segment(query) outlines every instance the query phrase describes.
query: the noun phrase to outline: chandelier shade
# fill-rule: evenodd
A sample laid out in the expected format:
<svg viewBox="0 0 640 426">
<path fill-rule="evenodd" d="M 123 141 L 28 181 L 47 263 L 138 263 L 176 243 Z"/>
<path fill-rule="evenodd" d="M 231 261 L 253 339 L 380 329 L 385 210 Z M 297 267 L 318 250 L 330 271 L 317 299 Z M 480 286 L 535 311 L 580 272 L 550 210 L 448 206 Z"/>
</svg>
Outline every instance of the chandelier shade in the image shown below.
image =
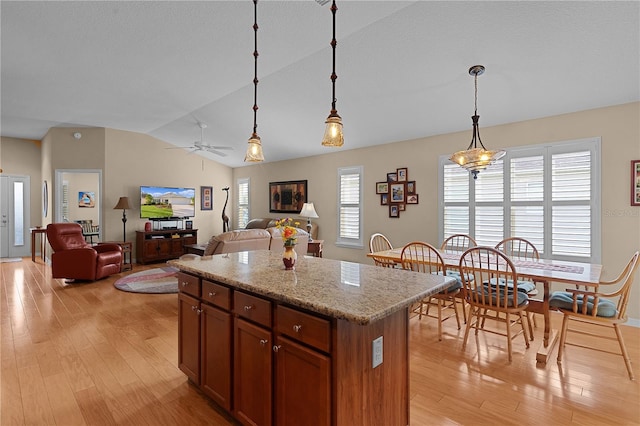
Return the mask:
<svg viewBox="0 0 640 426">
<path fill-rule="evenodd" d="M 336 47 L 337 43 L 336 38 L 336 12 L 338 9 L 334 0 L 333 0 L 331 8 L 333 23 L 333 37 L 331 42 L 332 50 L 332 61 L 333 67 L 331 76 L 332 86 L 332 107 L 329 115 L 325 123 L 326 125 L 324 135 L 322 141 L 322 146 L 337 147 L 343 147 L 344 142 L 342 118 L 338 114 L 336 109 L 335 80 L 337 79 L 337 75 L 335 71 L 336 57 Z"/>
<path fill-rule="evenodd" d="M 257 43 L 258 39 L 257 33 L 258 29 L 257 18 L 257 6 L 258 0 L 253 0 L 254 6 L 254 22 L 253 26 L 254 32 L 254 50 L 253 54 L 254 58 L 254 77 L 253 81 L 254 85 L 254 101 L 253 110 L 254 114 L 253 119 L 253 131 L 251 136 L 248 141 L 248 146 L 244 161 L 247 162 L 260 162 L 264 161 L 264 157 L 260 138 L 257 133 L 257 112 L 259 108 L 257 102 L 257 92 L 258 82 L 259 82 L 257 73 L 258 69 L 258 56 L 259 56 Z"/>
<path fill-rule="evenodd" d="M 477 113 L 477 77 L 484 73 L 485 67 L 481 65 L 474 65 L 469 70 L 469 74 L 474 76 L 475 92 L 474 104 L 475 108 L 472 118 L 473 133 L 471 142 L 466 150 L 458 151 L 451 155 L 450 160 L 471 173 L 476 180 L 479 172 L 486 169 L 487 167 L 503 157 L 507 153 L 503 150 L 487 150 L 480 138 L 479 125 L 479 116 Z"/>
</svg>

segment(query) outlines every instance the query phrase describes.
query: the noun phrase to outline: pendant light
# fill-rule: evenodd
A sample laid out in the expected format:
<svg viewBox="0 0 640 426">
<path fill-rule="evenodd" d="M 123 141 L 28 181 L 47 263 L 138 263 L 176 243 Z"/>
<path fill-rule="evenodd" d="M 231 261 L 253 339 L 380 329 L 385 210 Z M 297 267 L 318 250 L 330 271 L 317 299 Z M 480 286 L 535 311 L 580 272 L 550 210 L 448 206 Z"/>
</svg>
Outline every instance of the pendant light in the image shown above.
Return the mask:
<svg viewBox="0 0 640 426">
<path fill-rule="evenodd" d="M 322 146 L 338 147 L 342 147 L 344 142 L 343 132 L 342 130 L 343 126 L 341 117 L 338 114 L 336 108 L 335 85 L 335 81 L 337 78 L 335 71 L 335 51 L 337 43 L 335 34 L 336 24 L 336 15 L 337 7 L 334 0 L 330 9 L 333 16 L 333 37 L 331 42 L 333 61 L 333 68 L 331 76 L 332 86 L 332 107 L 329 115 L 326 121 L 326 126 L 324 136 L 322 142 Z"/>
<path fill-rule="evenodd" d="M 472 118 L 473 132 L 471 142 L 466 150 L 456 152 L 449 159 L 472 173 L 474 179 L 476 179 L 479 172 L 503 157 L 507 153 L 503 150 L 487 150 L 481 141 L 478 124 L 479 120 L 479 116 L 477 113 L 477 78 L 484 73 L 485 67 L 481 65 L 474 65 L 469 70 L 469 74 L 474 76 L 475 88 L 475 109 Z"/>
<path fill-rule="evenodd" d="M 257 92 L 258 80 L 257 76 L 258 62 L 257 33 L 258 29 L 257 20 L 257 6 L 258 0 L 253 0 L 254 6 L 254 23 L 253 27 L 254 31 L 254 50 L 253 54 L 254 58 L 254 77 L 253 81 L 254 85 L 254 102 L 253 109 L 254 113 L 253 128 L 252 134 L 248 141 L 249 145 L 247 149 L 244 161 L 247 162 L 260 162 L 264 161 L 264 157 L 260 138 L 257 133 L 257 113 L 258 109 L 257 100 Z"/>
</svg>

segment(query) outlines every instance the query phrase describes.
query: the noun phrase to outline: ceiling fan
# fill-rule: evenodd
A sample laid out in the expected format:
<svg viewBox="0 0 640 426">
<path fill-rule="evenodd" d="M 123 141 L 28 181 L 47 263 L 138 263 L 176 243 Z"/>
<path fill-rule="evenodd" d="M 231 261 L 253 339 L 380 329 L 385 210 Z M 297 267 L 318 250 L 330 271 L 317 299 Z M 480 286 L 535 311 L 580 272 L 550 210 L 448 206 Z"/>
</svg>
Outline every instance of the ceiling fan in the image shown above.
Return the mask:
<svg viewBox="0 0 640 426">
<path fill-rule="evenodd" d="M 222 157 L 226 157 L 227 154 L 220 151 L 225 150 L 233 150 L 233 148 L 228 146 L 216 146 L 210 145 L 204 141 L 203 134 L 203 130 L 208 127 L 205 123 L 199 122 L 197 123 L 200 128 L 201 133 L 201 137 L 199 141 L 196 141 L 190 146 L 171 147 L 166 149 L 177 149 L 175 148 L 185 149 L 189 150 L 189 153 L 200 151 L 204 151 L 209 152 Z"/>
</svg>

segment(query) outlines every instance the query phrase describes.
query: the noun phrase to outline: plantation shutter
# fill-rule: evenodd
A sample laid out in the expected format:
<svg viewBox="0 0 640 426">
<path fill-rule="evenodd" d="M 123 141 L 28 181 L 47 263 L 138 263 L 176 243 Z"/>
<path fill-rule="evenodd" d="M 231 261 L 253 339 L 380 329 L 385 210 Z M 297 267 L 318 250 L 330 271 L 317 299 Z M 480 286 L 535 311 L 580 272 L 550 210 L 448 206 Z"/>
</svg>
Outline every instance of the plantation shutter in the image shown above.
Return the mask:
<svg viewBox="0 0 640 426">
<path fill-rule="evenodd" d="M 351 167 L 338 169 L 339 185 L 338 193 L 339 197 L 338 226 L 338 239 L 337 243 L 349 246 L 362 246 L 361 201 L 361 185 L 362 167 Z"/>
<path fill-rule="evenodd" d="M 237 180 L 237 203 L 236 210 L 237 214 L 236 217 L 237 229 L 244 229 L 249 221 L 249 178 L 243 178 Z"/>
</svg>

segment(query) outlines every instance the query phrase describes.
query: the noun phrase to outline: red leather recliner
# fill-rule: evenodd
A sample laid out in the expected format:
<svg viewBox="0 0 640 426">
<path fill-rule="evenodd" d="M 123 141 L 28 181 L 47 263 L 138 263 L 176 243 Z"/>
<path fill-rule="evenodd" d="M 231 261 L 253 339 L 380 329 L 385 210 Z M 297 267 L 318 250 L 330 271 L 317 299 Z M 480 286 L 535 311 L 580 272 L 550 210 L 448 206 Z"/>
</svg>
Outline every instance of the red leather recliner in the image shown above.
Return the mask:
<svg viewBox="0 0 640 426">
<path fill-rule="evenodd" d="M 86 242 L 82 233 L 82 227 L 76 223 L 52 223 L 47 226 L 47 238 L 53 250 L 52 259 L 52 268 L 53 278 L 66 278 L 70 279 L 94 281 L 121 271 L 122 256 L 122 248 L 116 244 L 103 244 L 92 246 Z"/>
</svg>

